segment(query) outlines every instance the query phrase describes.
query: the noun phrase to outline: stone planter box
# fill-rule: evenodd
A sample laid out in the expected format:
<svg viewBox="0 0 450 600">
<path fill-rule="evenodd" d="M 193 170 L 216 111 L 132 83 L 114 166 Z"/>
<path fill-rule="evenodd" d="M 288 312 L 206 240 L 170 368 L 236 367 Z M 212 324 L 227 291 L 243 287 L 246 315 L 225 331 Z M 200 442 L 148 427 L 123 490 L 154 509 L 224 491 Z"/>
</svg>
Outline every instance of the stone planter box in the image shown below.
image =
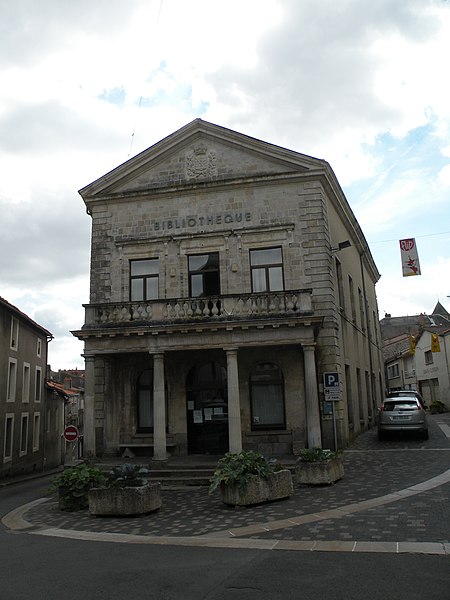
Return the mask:
<svg viewBox="0 0 450 600">
<path fill-rule="evenodd" d="M 225 504 L 235 506 L 246 506 L 286 498 L 293 494 L 293 488 L 292 477 L 290 471 L 286 469 L 273 473 L 266 478 L 255 476 L 247 482 L 246 486 L 241 488 L 237 485 L 227 486 L 223 484 L 221 486 L 222 499 Z"/>
<path fill-rule="evenodd" d="M 158 510 L 161 506 L 160 482 L 152 482 L 138 487 L 128 487 L 92 488 L 89 491 L 89 510 L 90 514 L 98 516 L 125 516 L 143 514 Z"/>
<path fill-rule="evenodd" d="M 311 485 L 329 485 L 341 479 L 344 475 L 344 467 L 342 458 L 334 458 L 326 461 L 308 462 L 297 461 L 295 471 L 297 485 L 298 484 Z"/>
</svg>

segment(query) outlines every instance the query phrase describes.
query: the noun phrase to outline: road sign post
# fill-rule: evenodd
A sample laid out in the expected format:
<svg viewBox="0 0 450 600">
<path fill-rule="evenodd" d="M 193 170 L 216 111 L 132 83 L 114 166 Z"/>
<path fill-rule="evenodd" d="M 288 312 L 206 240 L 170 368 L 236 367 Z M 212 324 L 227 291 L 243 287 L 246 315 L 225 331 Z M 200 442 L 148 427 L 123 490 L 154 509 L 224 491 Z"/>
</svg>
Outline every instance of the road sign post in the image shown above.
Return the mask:
<svg viewBox="0 0 450 600">
<path fill-rule="evenodd" d="M 334 450 L 337 451 L 337 437 L 336 414 L 336 407 L 335 403 L 341 399 L 340 377 L 338 372 L 323 372 L 323 382 L 325 401 L 330 403 L 332 407 L 333 430 L 334 444 Z"/>
<path fill-rule="evenodd" d="M 78 438 L 79 432 L 78 434 L 78 430 L 75 426 L 71 425 L 65 428 L 63 433 L 64 437 L 67 442 L 76 442 Z"/>
<path fill-rule="evenodd" d="M 79 433 L 77 427 L 70 425 L 64 429 L 63 436 L 65 440 L 65 464 L 72 464 L 74 460 L 74 454 L 77 447 L 77 443 L 79 438 Z"/>
</svg>

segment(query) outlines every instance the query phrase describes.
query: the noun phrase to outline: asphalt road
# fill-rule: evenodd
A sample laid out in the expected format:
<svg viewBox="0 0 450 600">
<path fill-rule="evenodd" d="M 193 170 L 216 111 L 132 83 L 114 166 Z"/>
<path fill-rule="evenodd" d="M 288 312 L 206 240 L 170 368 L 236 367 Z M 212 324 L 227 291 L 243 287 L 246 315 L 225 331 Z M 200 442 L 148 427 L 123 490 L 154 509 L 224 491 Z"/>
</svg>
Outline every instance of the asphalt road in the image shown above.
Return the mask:
<svg viewBox="0 0 450 600">
<path fill-rule="evenodd" d="M 450 595 L 450 567 L 448 557 L 440 556 L 298 552 L 243 550 L 146 546 L 78 541 L 8 533 L 0 531 L 1 569 L 0 600 L 77 600 L 81 599 L 140 600 L 232 600 L 276 600 L 354 600 L 399 600 L 448 599 Z"/>
<path fill-rule="evenodd" d="M 2 523 L 0 527 L 0 600 L 94 600 L 106 598 L 110 600 L 254 600 L 379 600 L 450 600 L 450 555 L 295 551 L 171 546 L 103 542 L 31 535 L 25 531 L 10 532 Z M 0 488 L 0 517 L 20 506 L 47 495 L 51 476 Z M 430 452 L 444 454 L 447 442 L 438 430 L 431 443 L 441 448 L 436 450 L 412 448 L 419 469 L 421 460 L 429 462 Z M 450 504 L 450 487 L 446 485 L 438 489 L 444 504 Z M 391 442 L 388 450 L 392 456 L 397 443 Z M 448 530 L 449 524 L 443 521 L 442 528 Z M 408 450 L 402 447 L 398 449 L 404 455 Z"/>
</svg>

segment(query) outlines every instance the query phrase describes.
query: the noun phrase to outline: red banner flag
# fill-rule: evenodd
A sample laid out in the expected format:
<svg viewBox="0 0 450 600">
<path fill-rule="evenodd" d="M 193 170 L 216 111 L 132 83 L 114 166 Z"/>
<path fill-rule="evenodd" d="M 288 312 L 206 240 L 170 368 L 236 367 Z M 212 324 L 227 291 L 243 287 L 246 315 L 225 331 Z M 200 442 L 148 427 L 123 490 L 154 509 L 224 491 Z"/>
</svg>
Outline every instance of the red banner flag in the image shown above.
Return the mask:
<svg viewBox="0 0 450 600">
<path fill-rule="evenodd" d="M 414 238 L 409 238 L 407 239 L 400 240 L 400 244 L 402 267 L 404 277 L 417 275 L 421 275 L 420 266 L 417 249 L 417 246 Z"/>
</svg>

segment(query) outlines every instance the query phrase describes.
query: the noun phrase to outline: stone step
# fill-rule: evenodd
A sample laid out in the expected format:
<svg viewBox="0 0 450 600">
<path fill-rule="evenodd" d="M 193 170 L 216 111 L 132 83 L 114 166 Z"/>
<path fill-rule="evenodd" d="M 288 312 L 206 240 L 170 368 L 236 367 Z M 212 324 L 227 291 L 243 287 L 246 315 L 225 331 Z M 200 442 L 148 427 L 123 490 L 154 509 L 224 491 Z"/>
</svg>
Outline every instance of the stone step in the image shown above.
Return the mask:
<svg viewBox="0 0 450 600">
<path fill-rule="evenodd" d="M 178 487 L 203 486 L 208 486 L 217 464 L 217 460 L 205 456 L 200 460 L 191 458 L 187 459 L 172 459 L 162 462 L 145 462 L 142 458 L 129 460 L 118 459 L 97 463 L 97 466 L 107 471 L 126 462 L 133 464 L 138 464 L 149 471 L 146 478 L 152 481 L 160 481 L 163 488 Z M 293 472 L 295 467 L 293 463 L 289 464 L 285 460 L 284 466 Z"/>
<path fill-rule="evenodd" d="M 175 487 L 206 487 L 210 484 L 209 477 L 183 477 L 173 476 L 171 477 L 162 478 L 154 477 L 148 477 L 149 481 L 158 481 L 161 483 L 161 487 L 165 489 L 169 489 Z"/>
</svg>

